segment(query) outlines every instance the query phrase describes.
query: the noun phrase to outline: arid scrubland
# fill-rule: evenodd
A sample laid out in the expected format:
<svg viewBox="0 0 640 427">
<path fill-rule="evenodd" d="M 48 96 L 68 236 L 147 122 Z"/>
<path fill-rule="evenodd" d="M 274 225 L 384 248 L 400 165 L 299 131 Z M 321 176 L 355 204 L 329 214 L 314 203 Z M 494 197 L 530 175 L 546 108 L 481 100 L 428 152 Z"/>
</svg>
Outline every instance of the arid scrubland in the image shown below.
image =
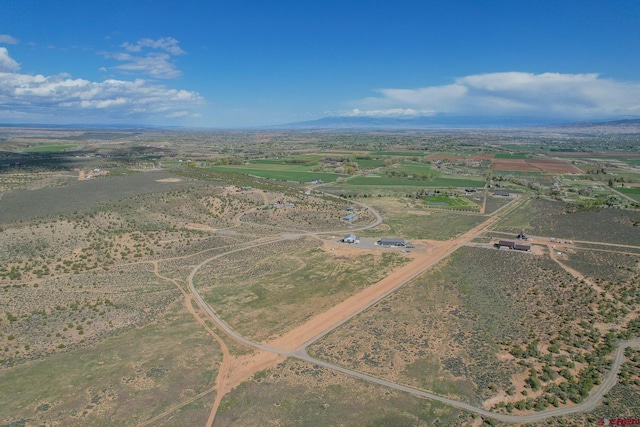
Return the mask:
<svg viewBox="0 0 640 427">
<path fill-rule="evenodd" d="M 502 422 L 363 380 L 293 357 L 252 371 L 241 364 L 260 351 L 228 337 L 198 305 L 187 278 L 220 319 L 243 337 L 266 345 L 420 258 L 429 256 L 480 224 L 491 224 L 440 261 L 370 307 L 337 326 L 307 349 L 312 356 L 353 370 L 503 414 L 522 415 L 578 405 L 590 398 L 609 374 L 617 344 L 640 337 L 640 217 L 632 188 L 640 175 L 631 163 L 623 167 L 593 154 L 567 159 L 566 145 L 539 136 L 521 144 L 522 134 L 353 133 L 233 132 L 151 132 L 111 133 L 84 139 L 78 133 L 57 134 L 56 153 L 46 153 L 47 136 L 0 140 L 0 193 L 0 403 L 0 426 L 64 425 L 205 425 L 213 412 L 215 425 L 315 425 L 476 425 Z M 593 411 L 549 419 L 549 425 L 581 425 L 605 417 L 632 417 L 639 408 L 640 382 L 637 348 L 628 347 L 617 383 Z M 585 171 L 580 175 L 491 169 L 494 156 L 537 158 Z M 491 245 L 499 239 L 513 240 L 523 230 L 530 236 L 531 252 L 497 250 Z M 403 237 L 416 248 L 382 248 L 373 244 L 379 237 Z M 364 240 L 352 246 L 337 241 L 351 231 Z M 245 368 L 250 374 L 227 388 L 224 381 Z M 341 179 L 300 181 L 315 174 L 339 174 Z"/>
</svg>

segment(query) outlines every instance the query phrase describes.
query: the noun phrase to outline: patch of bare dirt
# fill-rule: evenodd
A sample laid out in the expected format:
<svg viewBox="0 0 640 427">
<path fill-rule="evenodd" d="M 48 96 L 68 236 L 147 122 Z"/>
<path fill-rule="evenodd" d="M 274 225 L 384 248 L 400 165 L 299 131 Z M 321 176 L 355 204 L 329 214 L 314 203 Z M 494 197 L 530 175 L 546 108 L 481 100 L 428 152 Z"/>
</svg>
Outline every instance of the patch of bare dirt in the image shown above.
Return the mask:
<svg viewBox="0 0 640 427">
<path fill-rule="evenodd" d="M 216 229 L 207 225 L 203 224 L 190 223 L 186 225 L 186 228 L 189 229 L 201 231 L 207 231 L 214 232 L 217 230 Z"/>
<path fill-rule="evenodd" d="M 322 246 L 321 249 L 327 253 L 336 257 L 346 258 L 350 259 L 355 258 L 365 253 L 369 253 L 373 254 L 376 258 L 381 256 L 381 252 L 379 250 L 365 249 L 355 246 L 350 246 L 333 242 L 327 242 L 325 241 Z"/>
</svg>

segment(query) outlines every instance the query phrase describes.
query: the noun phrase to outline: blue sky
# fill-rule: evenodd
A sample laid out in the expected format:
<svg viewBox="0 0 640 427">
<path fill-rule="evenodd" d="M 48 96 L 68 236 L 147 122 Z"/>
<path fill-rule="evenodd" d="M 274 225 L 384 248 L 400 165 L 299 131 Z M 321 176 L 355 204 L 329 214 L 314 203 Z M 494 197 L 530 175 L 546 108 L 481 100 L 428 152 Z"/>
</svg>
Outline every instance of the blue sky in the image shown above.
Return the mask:
<svg viewBox="0 0 640 427">
<path fill-rule="evenodd" d="M 490 117 L 519 116 L 578 120 L 640 116 L 640 0 L 488 1 L 312 1 L 252 1 L 64 0 L 3 0 L 0 16 L 0 123 L 125 123 L 209 127 L 235 127 L 269 125 L 311 120 L 331 115 L 405 117 L 440 115 Z"/>
</svg>

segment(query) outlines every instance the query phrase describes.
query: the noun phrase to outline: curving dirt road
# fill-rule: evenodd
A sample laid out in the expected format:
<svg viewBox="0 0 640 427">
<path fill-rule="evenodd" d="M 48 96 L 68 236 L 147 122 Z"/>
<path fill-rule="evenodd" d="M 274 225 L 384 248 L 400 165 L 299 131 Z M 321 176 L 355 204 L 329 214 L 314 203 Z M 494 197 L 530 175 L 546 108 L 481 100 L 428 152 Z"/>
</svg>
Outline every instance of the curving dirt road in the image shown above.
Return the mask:
<svg viewBox="0 0 640 427">
<path fill-rule="evenodd" d="M 368 375 L 314 358 L 307 353 L 307 347 L 401 287 L 427 270 L 484 231 L 504 215 L 517 207 L 522 202 L 517 199 L 495 212 L 483 223 L 455 239 L 443 242 L 429 242 L 428 254 L 413 255 L 414 259 L 379 282 L 360 292 L 268 343 L 255 342 L 244 337 L 235 331 L 220 318 L 202 298 L 193 284 L 194 277 L 203 266 L 217 259 L 237 252 L 288 239 L 336 232 L 305 233 L 258 241 L 209 258 L 194 267 L 188 277 L 188 294 L 184 294 L 189 306 L 191 297 L 206 316 L 231 339 L 257 350 L 252 354 L 233 358 L 225 351 L 225 370 L 221 368 L 214 389 L 218 392 L 206 426 L 211 426 L 220 402 L 224 395 L 257 372 L 279 363 L 287 357 L 293 357 L 367 381 L 433 400 L 486 417 L 510 423 L 539 422 L 552 417 L 593 410 L 599 403 L 600 399 L 615 385 L 620 367 L 624 360 L 624 350 L 629 346 L 640 347 L 640 339 L 619 343 L 612 367 L 597 390 L 580 404 L 524 415 L 497 414 L 482 408 Z M 370 210 L 376 218 L 375 223 L 361 229 L 373 227 L 382 222 L 382 217 L 371 207 L 361 204 Z M 196 313 L 192 313 L 196 318 L 202 320 Z"/>
</svg>

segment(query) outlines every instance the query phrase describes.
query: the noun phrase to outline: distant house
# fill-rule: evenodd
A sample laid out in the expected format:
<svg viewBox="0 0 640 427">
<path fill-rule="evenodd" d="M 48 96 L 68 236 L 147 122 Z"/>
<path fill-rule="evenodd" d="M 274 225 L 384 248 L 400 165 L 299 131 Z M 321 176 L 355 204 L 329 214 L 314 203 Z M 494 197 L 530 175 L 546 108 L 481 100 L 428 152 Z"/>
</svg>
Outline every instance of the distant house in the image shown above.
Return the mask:
<svg viewBox="0 0 640 427">
<path fill-rule="evenodd" d="M 354 212 L 355 210 L 355 208 L 353 207 L 347 207 L 345 210 L 345 211 L 350 212 Z"/>
<path fill-rule="evenodd" d="M 404 239 L 400 238 L 382 238 L 375 243 L 381 246 L 399 246 L 403 247 L 407 245 Z"/>
<path fill-rule="evenodd" d="M 353 213 L 351 213 L 342 218 L 345 221 L 350 222 L 356 219 L 357 217 L 357 215 Z"/>
<path fill-rule="evenodd" d="M 360 242 L 356 235 L 352 234 L 348 234 L 341 239 L 342 242 L 352 244 L 359 244 Z"/>
</svg>

